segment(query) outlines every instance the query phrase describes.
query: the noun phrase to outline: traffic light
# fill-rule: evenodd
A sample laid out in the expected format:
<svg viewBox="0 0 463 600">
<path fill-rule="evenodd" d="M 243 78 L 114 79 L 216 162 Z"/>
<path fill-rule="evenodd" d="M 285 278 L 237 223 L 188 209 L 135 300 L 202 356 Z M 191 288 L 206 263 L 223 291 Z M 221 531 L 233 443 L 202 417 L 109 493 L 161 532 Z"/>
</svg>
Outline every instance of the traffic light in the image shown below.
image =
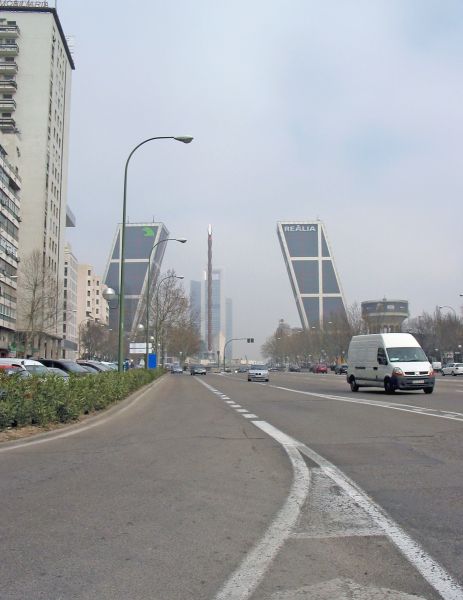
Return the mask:
<svg viewBox="0 0 463 600">
<path fill-rule="evenodd" d="M 247 338 L 247 343 L 254 343 L 254 338 Z"/>
</svg>

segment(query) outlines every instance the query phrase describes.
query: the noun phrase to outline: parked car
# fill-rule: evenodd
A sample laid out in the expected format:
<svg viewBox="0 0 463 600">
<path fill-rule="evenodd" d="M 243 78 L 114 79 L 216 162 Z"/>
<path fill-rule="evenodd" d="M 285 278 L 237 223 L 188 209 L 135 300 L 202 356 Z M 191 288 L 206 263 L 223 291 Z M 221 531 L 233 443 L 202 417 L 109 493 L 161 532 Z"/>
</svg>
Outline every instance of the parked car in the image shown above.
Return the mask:
<svg viewBox="0 0 463 600">
<path fill-rule="evenodd" d="M 204 366 L 200 365 L 192 365 L 190 368 L 190 375 L 206 375 L 206 369 Z"/>
<path fill-rule="evenodd" d="M 291 372 L 301 372 L 301 369 L 299 365 L 290 365 L 288 370 Z"/>
<path fill-rule="evenodd" d="M 316 373 L 320 373 L 327 374 L 328 372 L 328 366 L 324 363 L 319 363 L 313 366 L 313 372 Z"/>
<path fill-rule="evenodd" d="M 60 377 L 66 380 L 70 379 L 69 378 L 69 373 L 61 369 L 54 367 L 48 367 L 49 374 L 53 376 Z"/>
<path fill-rule="evenodd" d="M 240 373 L 247 373 L 248 371 L 248 366 L 239 366 L 237 372 Z"/>
<path fill-rule="evenodd" d="M 47 375 L 48 371 L 41 361 L 31 359 L 13 358 L 0 358 L 0 365 L 7 365 L 10 367 L 16 368 L 23 369 L 27 371 L 32 375 L 37 375 L 42 376 Z"/>
<path fill-rule="evenodd" d="M 335 366 L 335 374 L 345 374 L 347 373 L 348 365 L 346 364 L 340 364 Z"/>
<path fill-rule="evenodd" d="M 443 366 L 441 372 L 443 376 L 447 375 L 451 375 L 455 376 L 463 374 L 463 363 L 448 363 L 447 365 Z"/>
<path fill-rule="evenodd" d="M 248 382 L 253 381 L 264 381 L 269 382 L 269 373 L 268 369 L 266 365 L 250 365 L 248 372 Z"/>
<path fill-rule="evenodd" d="M 69 373 L 74 375 L 81 376 L 88 375 L 90 372 L 81 365 L 74 361 L 67 359 L 44 359 L 40 358 L 39 361 L 41 364 L 47 367 L 54 367 L 59 368 Z"/>
<path fill-rule="evenodd" d="M 85 367 L 91 366 L 90 367 L 99 372 L 106 372 L 111 370 L 109 367 L 98 361 L 90 360 L 78 360 L 77 363 Z"/>
</svg>

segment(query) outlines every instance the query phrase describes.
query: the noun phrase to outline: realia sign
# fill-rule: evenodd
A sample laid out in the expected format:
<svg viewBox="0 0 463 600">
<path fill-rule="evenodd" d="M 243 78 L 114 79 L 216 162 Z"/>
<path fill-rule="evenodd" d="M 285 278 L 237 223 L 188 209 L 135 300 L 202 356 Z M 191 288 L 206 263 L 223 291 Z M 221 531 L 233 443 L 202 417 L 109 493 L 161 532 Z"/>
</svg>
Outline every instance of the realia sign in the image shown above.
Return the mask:
<svg viewBox="0 0 463 600">
<path fill-rule="evenodd" d="M 287 232 L 307 232 L 312 231 L 316 232 L 318 228 L 314 225 L 285 225 L 284 227 L 284 231 Z"/>
</svg>

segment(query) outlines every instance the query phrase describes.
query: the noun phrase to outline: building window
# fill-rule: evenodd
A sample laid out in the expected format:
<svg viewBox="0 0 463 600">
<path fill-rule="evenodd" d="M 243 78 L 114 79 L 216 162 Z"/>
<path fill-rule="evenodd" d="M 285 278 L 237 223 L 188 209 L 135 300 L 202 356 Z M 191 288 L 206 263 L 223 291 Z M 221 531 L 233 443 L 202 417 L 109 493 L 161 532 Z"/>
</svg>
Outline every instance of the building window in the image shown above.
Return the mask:
<svg viewBox="0 0 463 600">
<path fill-rule="evenodd" d="M 91 276 L 91 270 L 88 270 L 88 276 Z"/>
<path fill-rule="evenodd" d="M 87 292 L 87 296 L 90 297 L 91 293 L 91 292 L 89 289 Z"/>
</svg>

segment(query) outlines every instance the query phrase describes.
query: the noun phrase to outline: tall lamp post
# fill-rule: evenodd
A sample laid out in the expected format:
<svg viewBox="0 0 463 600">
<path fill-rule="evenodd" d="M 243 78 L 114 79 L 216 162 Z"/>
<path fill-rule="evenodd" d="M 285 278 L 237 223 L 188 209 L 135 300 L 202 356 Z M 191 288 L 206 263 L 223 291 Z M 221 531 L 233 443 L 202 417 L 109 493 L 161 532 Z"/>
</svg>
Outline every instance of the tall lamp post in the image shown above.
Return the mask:
<svg viewBox="0 0 463 600">
<path fill-rule="evenodd" d="M 448 305 L 443 305 L 438 307 L 440 310 L 444 308 L 451 309 L 449 310 L 453 311 L 455 318 L 457 318 L 457 314 L 455 309 L 452 307 Z"/>
<path fill-rule="evenodd" d="M 148 263 L 148 275 L 146 297 L 146 335 L 145 340 L 146 344 L 145 353 L 145 369 L 148 369 L 149 347 L 149 305 L 150 277 L 149 273 L 150 265 L 150 260 Z M 160 280 L 157 288 L 156 297 L 156 305 L 159 290 L 162 283 L 164 281 L 171 278 L 184 279 L 184 276 L 169 275 Z M 170 238 L 180 242 L 184 244 L 187 240 L 183 238 L 175 239 L 177 238 Z M 157 338 L 157 327 L 156 329 L 156 340 Z M 168 241 L 167 239 L 160 241 Z M 157 318 L 157 311 L 156 313 L 156 320 Z M 150 257 L 151 259 L 151 252 Z M 157 352 L 157 346 L 156 349 Z"/>
<path fill-rule="evenodd" d="M 118 368 L 119 372 L 123 371 L 124 335 L 124 303 L 125 263 L 125 238 L 126 216 L 127 179 L 128 167 L 131 158 L 135 151 L 143 145 L 153 140 L 166 139 L 172 139 L 187 144 L 194 139 L 190 136 L 157 136 L 146 139 L 133 148 L 126 161 L 124 175 L 123 203 L 121 233 L 120 277 L 119 286 L 119 313 L 118 336 Z"/>
</svg>

